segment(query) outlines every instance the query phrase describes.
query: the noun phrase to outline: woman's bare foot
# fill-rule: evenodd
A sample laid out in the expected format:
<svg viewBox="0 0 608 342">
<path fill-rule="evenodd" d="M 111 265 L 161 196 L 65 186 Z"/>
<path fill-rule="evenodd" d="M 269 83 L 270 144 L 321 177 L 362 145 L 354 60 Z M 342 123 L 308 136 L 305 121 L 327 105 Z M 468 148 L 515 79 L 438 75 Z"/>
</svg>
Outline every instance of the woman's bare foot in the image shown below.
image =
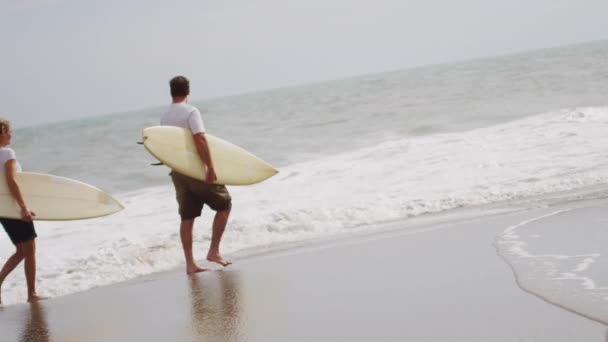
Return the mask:
<svg viewBox="0 0 608 342">
<path fill-rule="evenodd" d="M 232 264 L 232 261 L 226 260 L 222 258 L 219 254 L 208 254 L 207 259 L 208 261 L 217 263 L 225 267 Z"/>
<path fill-rule="evenodd" d="M 49 297 L 42 296 L 35 294 L 28 296 L 28 300 L 26 300 L 30 303 L 39 301 L 48 299 Z"/>
<path fill-rule="evenodd" d="M 187 274 L 189 275 L 206 271 L 208 270 L 207 268 L 203 268 L 198 266 L 199 265 L 195 265 L 187 267 Z"/>
</svg>

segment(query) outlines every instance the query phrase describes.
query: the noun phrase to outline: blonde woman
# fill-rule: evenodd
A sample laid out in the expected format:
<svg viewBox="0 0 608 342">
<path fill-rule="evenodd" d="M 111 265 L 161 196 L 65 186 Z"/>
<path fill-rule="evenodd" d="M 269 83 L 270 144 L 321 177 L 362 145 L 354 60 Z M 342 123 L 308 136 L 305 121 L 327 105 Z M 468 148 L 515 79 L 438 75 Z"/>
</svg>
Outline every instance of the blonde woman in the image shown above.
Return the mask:
<svg viewBox="0 0 608 342">
<path fill-rule="evenodd" d="M 37 295 L 35 285 L 36 271 L 35 240 L 37 236 L 33 222 L 34 213 L 29 210 L 24 200 L 16 179 L 16 173 L 21 171 L 21 167 L 16 158 L 15 152 L 7 146 L 10 146 L 12 133 L 9 120 L 0 119 L 0 175 L 3 175 L 13 197 L 21 209 L 21 219 L 0 218 L 0 222 L 9 236 L 12 242 L 16 247 L 16 251 L 6 262 L 0 271 L 0 289 L 3 282 L 8 275 L 25 259 L 24 264 L 28 295 L 28 302 L 33 302 L 46 298 L 41 296 Z M 1 291 L 0 293 L 0 305 L 1 303 Z"/>
</svg>

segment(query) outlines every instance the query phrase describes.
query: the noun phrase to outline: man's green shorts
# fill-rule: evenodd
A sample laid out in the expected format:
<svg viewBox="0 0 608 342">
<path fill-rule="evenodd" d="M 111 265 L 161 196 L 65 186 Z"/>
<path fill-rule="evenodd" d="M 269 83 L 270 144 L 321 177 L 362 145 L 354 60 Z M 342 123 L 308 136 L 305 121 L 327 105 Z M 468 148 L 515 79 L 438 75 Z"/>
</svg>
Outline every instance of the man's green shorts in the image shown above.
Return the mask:
<svg viewBox="0 0 608 342">
<path fill-rule="evenodd" d="M 215 211 L 223 211 L 231 208 L 231 197 L 226 187 L 223 185 L 208 184 L 201 181 L 181 174 L 174 171 L 170 174 L 175 188 L 179 211 L 182 220 L 186 220 L 193 219 L 201 215 L 202 209 L 205 204 Z"/>
</svg>

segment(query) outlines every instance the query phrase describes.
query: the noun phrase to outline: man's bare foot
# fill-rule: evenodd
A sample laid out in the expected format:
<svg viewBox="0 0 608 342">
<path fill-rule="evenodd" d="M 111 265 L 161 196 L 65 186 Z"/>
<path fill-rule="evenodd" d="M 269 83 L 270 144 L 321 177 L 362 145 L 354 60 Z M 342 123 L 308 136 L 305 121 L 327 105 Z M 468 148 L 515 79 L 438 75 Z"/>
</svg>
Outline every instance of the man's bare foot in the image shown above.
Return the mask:
<svg viewBox="0 0 608 342">
<path fill-rule="evenodd" d="M 187 274 L 189 275 L 206 271 L 208 270 L 207 268 L 203 268 L 196 265 L 189 267 L 187 267 Z"/>
<path fill-rule="evenodd" d="M 232 261 L 226 260 L 222 258 L 219 254 L 213 255 L 209 254 L 207 257 L 207 259 L 208 261 L 217 263 L 225 267 L 232 264 Z"/>
<path fill-rule="evenodd" d="M 29 296 L 27 301 L 30 303 L 37 302 L 39 301 L 48 299 L 50 297 L 41 296 L 34 294 Z"/>
</svg>

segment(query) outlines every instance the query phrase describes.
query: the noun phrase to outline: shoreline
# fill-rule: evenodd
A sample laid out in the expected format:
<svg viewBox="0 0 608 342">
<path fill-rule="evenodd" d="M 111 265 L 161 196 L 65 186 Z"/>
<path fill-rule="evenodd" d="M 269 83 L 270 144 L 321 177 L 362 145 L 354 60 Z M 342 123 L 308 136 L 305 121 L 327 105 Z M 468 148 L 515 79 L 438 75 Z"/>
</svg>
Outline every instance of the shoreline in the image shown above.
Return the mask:
<svg viewBox="0 0 608 342">
<path fill-rule="evenodd" d="M 546 208 L 567 206 L 571 209 L 583 208 L 605 202 L 608 198 L 608 185 L 603 186 L 590 186 L 575 190 L 562 191 L 549 194 L 504 200 L 497 202 L 466 207 L 459 207 L 443 211 L 426 213 L 402 219 L 396 219 L 383 221 L 352 227 L 347 231 L 322 236 L 312 237 L 301 240 L 276 242 L 266 245 L 258 245 L 241 249 L 225 255 L 230 260 L 241 262 L 250 258 L 271 257 L 276 254 L 285 252 L 297 253 L 303 250 L 322 248 L 334 245 L 347 244 L 368 239 L 386 238 L 392 235 L 411 234 L 432 230 L 447 223 L 464 223 L 484 218 L 488 219 L 497 216 L 521 213 L 541 208 Z M 84 290 L 51 297 L 53 299 L 80 294 L 99 289 L 137 281 L 155 276 L 174 272 L 179 273 L 183 271 L 184 264 L 150 273 L 138 275 L 132 278 L 117 282 L 92 287 Z M 222 267 L 203 259 L 198 260 L 199 264 L 212 270 L 218 270 Z M 0 305 L 0 307 L 9 307 L 28 303 L 23 302 Z"/>
<path fill-rule="evenodd" d="M 81 222 L 66 222 L 56 223 L 40 222 L 39 259 L 40 292 L 55 297 L 84 291 L 125 281 L 157 272 L 178 269 L 183 262 L 183 253 L 180 246 L 175 216 L 167 214 L 154 217 L 154 213 L 170 213 L 174 208 L 170 201 L 151 201 L 138 202 L 137 208 L 149 208 L 144 211 L 124 212 L 108 218 Z M 231 223 L 224 237 L 224 250 L 229 258 L 246 256 L 303 246 L 313 245 L 341 239 L 349 239 L 353 236 L 378 235 L 393 223 L 397 226 L 396 230 L 408 229 L 414 226 L 447 220 L 459 220 L 467 216 L 476 216 L 555 205 L 582 200 L 591 201 L 608 197 L 608 186 L 600 186 L 531 197 L 508 199 L 493 203 L 471 206 L 462 206 L 452 209 L 406 217 L 406 213 L 391 221 L 377 221 L 373 224 L 363 225 L 365 219 L 345 220 L 353 225 L 340 225 L 344 223 L 337 218 L 335 225 L 331 216 L 318 221 L 310 222 L 305 220 L 316 215 L 302 215 L 304 219 L 294 214 L 292 223 L 290 216 L 274 225 L 272 213 L 253 223 L 256 229 L 249 229 L 249 221 L 236 219 Z M 22 272 L 15 272 L 3 286 L 4 304 L 13 305 L 25 300 L 25 293 L 20 289 L 24 281 Z M 207 222 L 213 218 L 209 215 L 198 221 L 196 246 L 203 250 L 211 237 Z M 0 247 L 6 258 L 13 253 L 14 247 L 5 239 Z M 248 217 L 255 217 L 255 206 L 249 206 Z M 133 221 L 145 223 L 131 228 Z M 72 249 L 78 243 L 82 244 L 78 249 Z"/>
</svg>

